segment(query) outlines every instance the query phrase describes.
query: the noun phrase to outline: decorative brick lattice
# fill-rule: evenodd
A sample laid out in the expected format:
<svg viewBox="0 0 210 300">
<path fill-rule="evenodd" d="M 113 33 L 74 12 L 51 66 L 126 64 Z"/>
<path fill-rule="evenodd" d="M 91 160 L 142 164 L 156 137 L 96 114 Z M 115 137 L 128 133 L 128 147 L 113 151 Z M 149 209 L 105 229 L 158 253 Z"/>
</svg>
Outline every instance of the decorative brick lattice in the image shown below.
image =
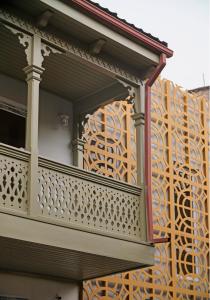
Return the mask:
<svg viewBox="0 0 210 300">
<path fill-rule="evenodd" d="M 23 161 L 0 154 L 0 208 L 4 210 L 27 212 L 27 186 L 28 166 L 27 162 Z"/>
<path fill-rule="evenodd" d="M 152 89 L 152 107 L 151 111 L 152 121 L 152 181 L 154 233 L 155 237 L 170 237 L 169 243 L 155 245 L 155 263 L 154 267 L 98 279 L 98 280 L 84 282 L 84 289 L 83 300 L 90 300 L 109 299 L 124 300 L 132 299 L 137 300 L 149 299 L 162 300 L 170 300 L 174 299 L 181 300 L 208 300 L 208 296 L 209 236 L 208 229 L 209 195 L 209 187 L 207 183 L 208 173 L 208 128 L 207 121 L 209 109 L 205 98 L 188 93 L 169 81 L 158 79 Z M 105 109 L 100 109 L 100 114 L 96 112 L 92 119 L 98 122 L 100 129 L 100 119 Z M 87 143 L 85 157 L 91 156 L 91 145 Z M 109 153 L 104 151 L 103 155 L 109 158 Z M 118 105 L 115 114 L 119 114 Z M 101 172 L 99 167 L 95 172 Z M 113 112 L 116 102 L 112 107 Z M 97 142 L 96 132 L 94 137 Z M 87 132 L 92 131 L 88 127 Z"/>
<path fill-rule="evenodd" d="M 54 220 L 56 219 L 64 222 L 68 225 L 75 225 L 85 229 L 98 230 L 105 234 L 117 235 L 125 238 L 129 237 L 140 241 L 142 236 L 141 230 L 145 227 L 141 220 L 141 200 L 139 195 L 132 194 L 129 192 L 122 191 L 105 185 L 106 184 L 99 184 L 93 181 L 84 179 L 81 177 L 76 177 L 47 168 L 39 167 L 39 190 L 40 190 L 38 198 L 40 208 L 42 216 L 50 217 Z"/>
</svg>

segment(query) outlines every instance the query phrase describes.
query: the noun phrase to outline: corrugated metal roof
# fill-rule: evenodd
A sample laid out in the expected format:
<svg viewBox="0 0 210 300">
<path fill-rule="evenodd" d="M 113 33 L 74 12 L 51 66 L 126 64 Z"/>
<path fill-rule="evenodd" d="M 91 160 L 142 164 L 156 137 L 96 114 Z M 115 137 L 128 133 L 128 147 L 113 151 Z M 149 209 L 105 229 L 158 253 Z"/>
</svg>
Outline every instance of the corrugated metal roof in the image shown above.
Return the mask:
<svg viewBox="0 0 210 300">
<path fill-rule="evenodd" d="M 158 42 L 167 47 L 168 45 L 165 41 L 161 41 L 159 38 L 155 37 L 151 34 L 144 31 L 143 29 L 139 28 L 133 24 L 128 22 L 127 20 L 120 18 L 116 12 L 113 12 L 109 10 L 109 9 L 102 6 L 98 3 L 91 0 L 86 0 L 98 8 L 102 10 L 115 18 L 116 18 L 124 23 L 129 26 L 143 34 L 148 37 Z"/>
</svg>

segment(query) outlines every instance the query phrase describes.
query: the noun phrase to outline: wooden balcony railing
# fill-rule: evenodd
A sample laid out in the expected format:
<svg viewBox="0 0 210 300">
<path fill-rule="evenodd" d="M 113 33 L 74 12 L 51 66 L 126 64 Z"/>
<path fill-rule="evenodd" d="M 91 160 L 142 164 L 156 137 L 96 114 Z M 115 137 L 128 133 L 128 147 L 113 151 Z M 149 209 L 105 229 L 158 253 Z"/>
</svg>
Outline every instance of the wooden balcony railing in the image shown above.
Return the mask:
<svg viewBox="0 0 210 300">
<path fill-rule="evenodd" d="M 27 186 L 28 174 L 28 164 L 30 155 L 28 152 L 24 151 L 2 144 L 0 144 L 0 207 L 1 211 L 20 213 L 23 214 L 27 214 L 28 206 Z"/>
<path fill-rule="evenodd" d="M 64 165 L 41 157 L 39 157 L 38 197 L 36 205 L 37 207 L 35 215 L 31 210 L 29 216 L 29 206 L 27 196 L 28 168 L 30 153 L 2 144 L 0 146 L 0 209 L 5 212 L 15 214 L 25 214 L 31 218 L 54 224 L 113 237 L 120 239 L 138 242 L 145 241 L 146 228 L 145 211 L 142 187 L 133 186 L 128 184 L 71 166 Z"/>
</svg>

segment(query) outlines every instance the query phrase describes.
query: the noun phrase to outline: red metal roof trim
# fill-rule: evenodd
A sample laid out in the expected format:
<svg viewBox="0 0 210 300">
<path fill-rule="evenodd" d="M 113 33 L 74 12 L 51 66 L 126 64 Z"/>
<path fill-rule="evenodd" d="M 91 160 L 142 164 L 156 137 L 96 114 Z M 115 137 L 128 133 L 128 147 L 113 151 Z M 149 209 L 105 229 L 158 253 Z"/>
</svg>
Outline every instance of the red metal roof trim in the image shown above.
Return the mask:
<svg viewBox="0 0 210 300">
<path fill-rule="evenodd" d="M 100 20 L 109 25 L 111 25 L 115 28 L 124 32 L 143 43 L 150 48 L 151 48 L 160 53 L 164 53 L 168 58 L 172 56 L 173 55 L 173 51 L 162 44 L 147 36 L 142 33 L 134 28 L 125 23 L 119 19 L 109 14 L 103 10 L 97 7 L 93 4 L 86 0 L 71 0 L 72 3 L 94 16 L 99 20 Z"/>
<path fill-rule="evenodd" d="M 146 32 L 141 28 L 139 28 L 135 25 L 122 18 L 115 12 L 110 11 L 109 9 L 102 6 L 97 2 L 94 2 L 97 0 L 85 0 L 87 1 L 93 4 L 93 5 L 106 12 L 110 15 L 118 19 L 127 25 L 133 28 L 139 32 L 140 32 L 145 35 L 162 44 L 167 47 L 168 47 L 168 44 L 164 41 L 162 41 L 158 38 L 147 32 Z"/>
</svg>

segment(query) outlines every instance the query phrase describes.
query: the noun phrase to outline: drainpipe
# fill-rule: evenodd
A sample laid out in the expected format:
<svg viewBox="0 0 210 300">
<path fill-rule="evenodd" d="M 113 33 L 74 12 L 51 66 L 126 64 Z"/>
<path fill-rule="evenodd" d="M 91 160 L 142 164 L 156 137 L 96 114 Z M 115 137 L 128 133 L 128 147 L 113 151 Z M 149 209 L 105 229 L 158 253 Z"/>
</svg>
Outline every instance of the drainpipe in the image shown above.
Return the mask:
<svg viewBox="0 0 210 300">
<path fill-rule="evenodd" d="M 155 243 L 161 243 L 168 242 L 170 238 L 159 238 L 157 239 L 153 238 L 153 225 L 152 202 L 152 172 L 151 161 L 152 163 L 151 154 L 151 87 L 165 66 L 166 64 L 166 55 L 162 53 L 160 56 L 160 60 L 158 65 L 147 81 L 145 87 L 145 123 L 145 179 L 147 188 L 146 191 L 146 196 L 147 218 L 147 222 L 148 226 L 147 231 L 147 236 L 148 242 Z"/>
</svg>

